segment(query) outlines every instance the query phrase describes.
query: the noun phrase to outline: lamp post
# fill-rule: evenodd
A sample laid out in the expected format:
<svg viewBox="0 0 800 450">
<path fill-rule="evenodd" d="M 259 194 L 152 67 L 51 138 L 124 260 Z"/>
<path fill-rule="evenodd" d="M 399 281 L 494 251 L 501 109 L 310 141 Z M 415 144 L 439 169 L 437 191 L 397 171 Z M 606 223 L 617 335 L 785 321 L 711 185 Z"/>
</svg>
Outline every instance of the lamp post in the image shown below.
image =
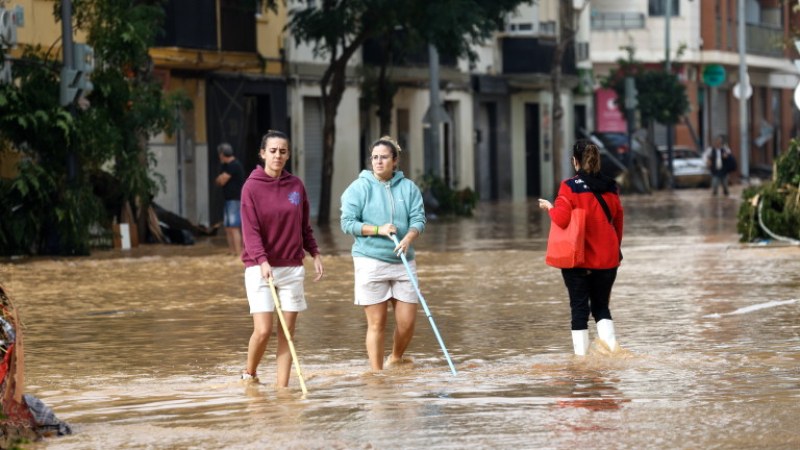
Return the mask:
<svg viewBox="0 0 800 450">
<path fill-rule="evenodd" d="M 63 65 L 61 73 L 61 89 L 60 96 L 64 97 L 63 92 L 72 81 L 75 74 L 73 51 L 72 26 L 72 0 L 62 0 L 61 5 L 62 39 L 63 54 L 62 59 Z M 77 158 L 73 150 L 69 150 L 67 157 L 67 178 L 71 184 L 74 182 L 77 176 Z M 62 106 L 67 106 L 71 114 L 74 114 L 74 107 L 71 97 L 69 103 L 64 104 L 62 99 Z"/>
<path fill-rule="evenodd" d="M 440 134 L 441 118 L 439 112 L 440 105 L 439 90 L 439 57 L 437 49 L 433 44 L 428 44 L 429 56 L 429 62 L 430 84 L 429 96 L 430 102 L 428 110 L 423 119 L 423 125 L 425 138 L 424 141 L 425 146 L 424 151 L 424 170 L 426 174 L 430 174 L 434 176 L 438 176 L 440 172 Z"/>
<path fill-rule="evenodd" d="M 665 21 L 665 69 L 667 74 L 671 74 L 670 43 L 670 24 L 672 12 L 672 0 L 666 0 Z M 670 176 L 670 189 L 674 188 L 674 171 L 673 138 L 672 134 L 673 130 L 672 123 L 667 123 L 666 126 L 667 150 L 668 158 L 668 168 Z"/>
<path fill-rule="evenodd" d="M 749 176 L 749 147 L 748 128 L 747 105 L 747 97 L 746 92 L 748 91 L 749 81 L 747 74 L 746 55 L 746 39 L 745 0 L 738 0 L 738 31 L 739 65 L 739 92 L 740 136 L 740 171 L 743 183 L 747 183 Z"/>
</svg>

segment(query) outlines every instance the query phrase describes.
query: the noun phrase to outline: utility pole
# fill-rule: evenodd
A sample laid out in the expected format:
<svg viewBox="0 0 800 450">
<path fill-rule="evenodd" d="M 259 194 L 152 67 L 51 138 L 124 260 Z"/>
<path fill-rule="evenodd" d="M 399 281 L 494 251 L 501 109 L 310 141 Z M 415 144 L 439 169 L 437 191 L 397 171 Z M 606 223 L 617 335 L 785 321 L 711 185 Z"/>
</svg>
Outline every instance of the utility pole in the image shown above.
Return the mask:
<svg viewBox="0 0 800 450">
<path fill-rule="evenodd" d="M 672 11 L 672 0 L 665 0 L 666 5 L 665 16 L 665 69 L 668 74 L 672 75 L 670 53 L 670 26 Z M 667 122 L 666 126 L 668 162 L 668 168 L 670 176 L 670 188 L 675 188 L 674 175 L 673 135 L 673 125 Z"/>
<path fill-rule="evenodd" d="M 745 0 L 738 0 L 738 31 L 739 65 L 739 103 L 740 125 L 740 170 L 743 182 L 747 184 L 749 177 L 749 141 L 747 107 L 747 94 L 750 83 L 747 75 L 746 54 L 746 37 Z"/>
<path fill-rule="evenodd" d="M 432 43 L 427 46 L 429 51 L 430 101 L 430 105 L 423 119 L 424 141 L 424 171 L 425 175 L 432 175 L 436 177 L 440 176 L 441 165 L 440 152 L 440 131 L 441 125 L 444 120 L 441 113 L 441 103 L 439 95 L 439 56 L 438 51 Z"/>
<path fill-rule="evenodd" d="M 65 83 L 69 83 L 74 79 L 76 71 L 74 65 L 72 30 L 72 0 L 62 0 L 61 5 L 62 39 L 62 46 L 63 50 L 62 57 L 63 66 L 61 72 L 61 77 L 62 93 L 65 88 Z M 70 150 L 67 156 L 67 179 L 71 184 L 77 177 L 77 162 L 75 152 Z M 75 109 L 71 98 L 68 106 L 70 113 L 74 115 Z"/>
</svg>

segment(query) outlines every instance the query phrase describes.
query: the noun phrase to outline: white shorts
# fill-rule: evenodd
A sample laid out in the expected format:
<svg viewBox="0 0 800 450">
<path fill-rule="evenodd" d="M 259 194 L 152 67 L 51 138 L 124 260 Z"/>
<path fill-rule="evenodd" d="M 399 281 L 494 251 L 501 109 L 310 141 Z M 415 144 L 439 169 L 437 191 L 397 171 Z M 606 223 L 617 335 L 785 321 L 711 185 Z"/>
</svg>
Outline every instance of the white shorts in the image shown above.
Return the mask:
<svg viewBox="0 0 800 450">
<path fill-rule="evenodd" d="M 273 277 L 273 282 L 279 298 L 282 311 L 297 312 L 304 311 L 307 307 L 304 291 L 304 284 L 305 270 L 303 266 L 293 266 L 289 267 L 272 267 Z M 251 314 L 267 312 L 273 312 L 275 307 L 270 288 L 268 282 L 262 277 L 260 265 L 245 268 L 245 286 Z"/>
<path fill-rule="evenodd" d="M 355 285 L 355 304 L 364 306 L 378 304 L 393 298 L 406 303 L 418 303 L 417 294 L 409 278 L 408 273 L 403 263 L 390 263 L 367 257 L 354 257 Z M 414 260 L 408 263 L 416 279 L 416 264 Z"/>
</svg>

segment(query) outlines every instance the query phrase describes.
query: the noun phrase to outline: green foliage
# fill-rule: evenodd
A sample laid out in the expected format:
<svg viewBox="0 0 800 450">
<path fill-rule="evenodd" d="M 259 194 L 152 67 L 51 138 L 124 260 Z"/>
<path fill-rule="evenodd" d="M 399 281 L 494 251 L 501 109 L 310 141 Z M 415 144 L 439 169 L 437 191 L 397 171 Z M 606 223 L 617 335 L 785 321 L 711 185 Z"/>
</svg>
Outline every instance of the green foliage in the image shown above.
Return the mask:
<svg viewBox="0 0 800 450">
<path fill-rule="evenodd" d="M 354 41 L 359 41 L 369 36 L 380 22 L 382 11 L 392 11 L 393 0 L 323 0 L 319 2 L 306 0 L 305 7 L 296 7 L 291 10 L 288 27 L 292 30 L 292 34 L 298 42 L 312 43 L 316 57 L 337 57 L 340 46 L 350 44 Z"/>
<path fill-rule="evenodd" d="M 624 98 L 624 79 L 629 76 L 634 78 L 638 96 L 638 108 L 641 114 L 641 119 L 645 124 L 653 121 L 664 124 L 675 124 L 679 122 L 682 116 L 688 112 L 690 106 L 685 87 L 678 79 L 674 73 L 669 73 L 660 68 L 656 69 L 645 65 L 635 59 L 633 47 L 627 47 L 628 59 L 618 59 L 616 68 L 610 72 L 609 76 L 603 80 L 604 87 L 612 88 L 616 93 L 620 103 Z M 674 69 L 680 66 L 676 63 Z"/>
<path fill-rule="evenodd" d="M 152 76 L 148 52 L 164 14 L 159 0 L 132 2 L 125 0 L 73 0 L 75 25 L 88 33 L 88 44 L 94 47 L 97 65 L 91 78 L 95 88 L 88 98 L 88 109 L 59 106 L 59 72 L 62 64 L 53 55 L 39 47 L 26 47 L 22 59 L 14 67 L 15 84 L 0 86 L 0 138 L 22 152 L 25 157 L 14 180 L 0 180 L 0 210 L 12 212 L 0 225 L 0 255 L 36 253 L 89 254 L 89 228 L 93 223 L 109 227 L 112 217 L 119 212 L 113 207 L 106 209 L 99 198 L 103 193 L 94 191 L 92 181 L 101 171 L 110 171 L 123 201 L 147 200 L 156 193 L 158 186 L 151 172 L 155 157 L 146 148 L 147 139 L 154 134 L 175 129 L 176 110 L 190 106 L 183 94 L 165 96 L 160 85 Z M 56 19 L 60 18 L 60 1 L 53 8 Z"/>
<path fill-rule="evenodd" d="M 751 186 L 744 189 L 742 195 L 744 200 L 740 205 L 737 217 L 737 232 L 739 233 L 741 242 L 751 242 L 768 237 L 765 233 L 758 224 L 756 205 L 753 200 L 759 193 L 762 188 L 759 186 Z M 756 197 L 756 204 L 758 199 Z"/>
<path fill-rule="evenodd" d="M 790 141 L 788 151 L 779 156 L 775 163 L 776 170 L 775 181 L 776 185 L 784 185 L 788 184 L 794 186 L 800 185 L 800 141 L 794 139 Z"/>
<path fill-rule="evenodd" d="M 471 61 L 476 57 L 472 45 L 491 35 L 498 27 L 505 15 L 521 3 L 530 3 L 530 0 L 446 0 L 440 1 L 414 0 L 306 0 L 292 3 L 295 7 L 290 10 L 288 27 L 297 41 L 312 45 L 315 55 L 327 59 L 329 64 L 320 80 L 324 112 L 323 137 L 323 174 L 318 221 L 323 224 L 329 221 L 331 189 L 335 141 L 335 119 L 345 86 L 346 68 L 349 59 L 367 39 L 377 38 L 385 42 L 394 38 L 399 30 L 404 40 L 396 46 L 401 48 L 416 47 L 426 51 L 425 44 L 432 43 L 444 54 L 469 57 Z M 380 76 L 373 97 L 377 99 L 381 108 L 381 126 L 385 130 L 391 115 L 385 108 L 390 108 L 393 88 L 387 76 Z M 271 8 L 275 6 L 277 0 L 266 0 L 262 7 Z M 390 64 L 392 58 L 386 57 L 382 65 Z"/>
<path fill-rule="evenodd" d="M 415 31 L 423 37 L 425 42 L 433 43 L 441 53 L 467 58 L 473 63 L 477 56 L 474 51 L 474 45 L 480 44 L 491 36 L 493 32 L 501 28 L 507 14 L 514 11 L 521 4 L 530 4 L 533 0 L 451 0 L 445 1 L 412 0 L 400 3 L 399 7 L 405 19 L 404 26 Z"/>
<path fill-rule="evenodd" d="M 468 188 L 460 190 L 456 190 L 452 188 L 441 178 L 428 174 L 422 178 L 418 184 L 425 196 L 432 195 L 438 204 L 436 208 L 432 208 L 434 213 L 443 214 L 449 214 L 461 216 L 471 216 L 473 211 L 477 205 L 478 197 L 477 193 Z"/>
<path fill-rule="evenodd" d="M 773 233 L 779 236 L 800 240 L 800 141 L 794 139 L 790 142 L 788 150 L 775 161 L 776 173 L 773 181 L 760 186 L 750 187 L 744 190 L 743 197 L 745 201 L 741 204 L 738 215 L 737 229 L 741 242 L 751 242 L 755 240 L 772 238 L 761 227 L 758 222 L 758 204 L 762 204 L 762 219 L 766 227 Z"/>
</svg>

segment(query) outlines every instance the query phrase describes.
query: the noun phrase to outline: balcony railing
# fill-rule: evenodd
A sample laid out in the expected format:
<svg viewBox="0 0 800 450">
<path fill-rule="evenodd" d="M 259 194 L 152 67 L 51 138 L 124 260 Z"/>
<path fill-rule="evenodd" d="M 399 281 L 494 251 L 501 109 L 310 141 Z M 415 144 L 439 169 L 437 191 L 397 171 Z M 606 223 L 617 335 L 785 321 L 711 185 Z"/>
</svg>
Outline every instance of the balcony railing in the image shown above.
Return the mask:
<svg viewBox="0 0 800 450">
<path fill-rule="evenodd" d="M 503 37 L 500 42 L 502 51 L 503 67 L 502 74 L 549 74 L 552 67 L 556 41 L 553 39 L 525 37 Z M 563 56 L 562 65 L 563 73 L 573 75 L 577 74 L 575 62 L 575 49 L 570 45 Z"/>
<path fill-rule="evenodd" d="M 784 54 L 783 42 L 784 34 L 783 30 L 772 26 L 747 24 L 746 29 L 746 45 L 748 53 L 776 57 L 782 57 Z"/>
<path fill-rule="evenodd" d="M 645 16 L 643 13 L 629 12 L 612 12 L 592 11 L 591 18 L 591 30 L 613 30 L 636 29 L 641 29 L 645 28 Z"/>
<path fill-rule="evenodd" d="M 220 27 L 219 42 L 217 35 L 217 9 L 215 0 L 169 0 L 164 4 L 166 16 L 163 27 L 164 33 L 159 35 L 156 42 L 158 46 L 180 47 L 193 49 L 256 52 L 256 37 L 255 6 L 239 0 L 222 0 L 219 9 L 221 18 L 219 22 Z"/>
<path fill-rule="evenodd" d="M 590 59 L 590 55 L 589 50 L 590 52 L 589 42 L 575 42 L 575 56 L 576 62 L 586 61 Z"/>
<path fill-rule="evenodd" d="M 784 53 L 784 33 L 783 29 L 771 25 L 755 24 L 746 24 L 746 47 L 747 53 L 764 56 L 777 57 L 783 57 Z M 737 30 L 738 22 L 730 19 L 727 23 L 726 44 L 724 49 L 730 51 L 738 51 L 738 37 Z M 722 20 L 716 19 L 716 40 L 717 48 L 723 49 L 722 39 Z"/>
</svg>

